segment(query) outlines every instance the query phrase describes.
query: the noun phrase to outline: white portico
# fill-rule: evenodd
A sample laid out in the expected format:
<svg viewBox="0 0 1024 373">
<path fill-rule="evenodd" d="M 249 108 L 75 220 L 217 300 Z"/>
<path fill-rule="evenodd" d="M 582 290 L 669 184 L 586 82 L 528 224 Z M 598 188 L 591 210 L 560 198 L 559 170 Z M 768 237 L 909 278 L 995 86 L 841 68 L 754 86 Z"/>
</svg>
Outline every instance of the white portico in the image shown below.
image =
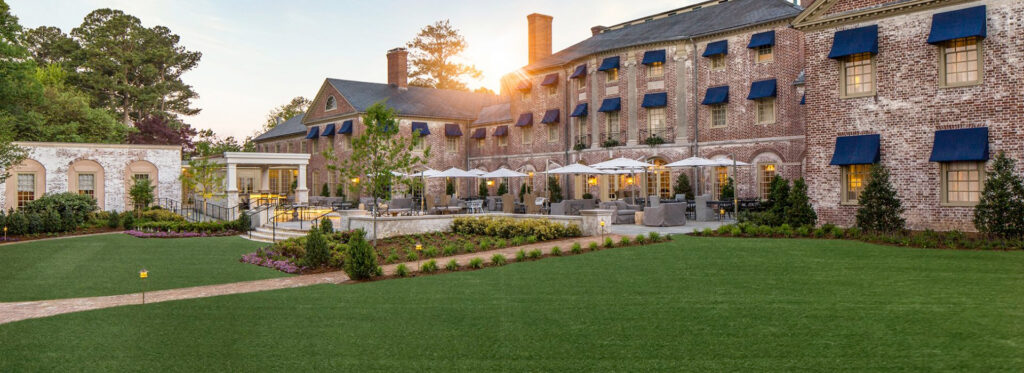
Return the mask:
<svg viewBox="0 0 1024 373">
<path fill-rule="evenodd" d="M 309 192 L 306 181 L 306 174 L 310 158 L 310 154 L 292 153 L 225 152 L 220 156 L 209 159 L 214 162 L 225 166 L 224 190 L 226 195 L 227 206 L 238 206 L 241 201 L 240 193 L 248 194 L 256 192 L 288 194 L 291 182 L 295 182 L 293 203 L 301 205 L 308 204 Z"/>
</svg>

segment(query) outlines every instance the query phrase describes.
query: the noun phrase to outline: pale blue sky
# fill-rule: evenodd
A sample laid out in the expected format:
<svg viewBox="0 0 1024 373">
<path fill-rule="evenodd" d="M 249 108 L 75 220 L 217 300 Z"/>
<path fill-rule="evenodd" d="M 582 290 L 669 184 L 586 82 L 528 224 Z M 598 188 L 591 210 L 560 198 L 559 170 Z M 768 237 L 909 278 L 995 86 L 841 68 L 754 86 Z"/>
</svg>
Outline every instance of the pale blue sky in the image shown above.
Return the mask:
<svg viewBox="0 0 1024 373">
<path fill-rule="evenodd" d="M 181 36 L 184 47 L 204 53 L 197 69 L 185 75 L 185 81 L 194 86 L 201 98 L 195 103 L 203 112 L 185 120 L 198 128 L 211 128 L 223 136 L 245 137 L 258 129 L 270 109 L 300 95 L 312 98 L 325 77 L 380 82 L 386 82 L 386 51 L 410 40 L 422 26 L 448 18 L 468 40 L 467 59 L 485 73 L 482 81 L 470 83 L 473 87 L 483 85 L 497 91 L 499 77 L 527 63 L 526 15 L 535 12 L 553 15 L 553 43 L 555 52 L 590 36 L 590 26 L 613 24 L 698 2 L 694 0 L 651 0 L 627 3 L 620 0 L 502 1 L 475 1 L 401 0 L 389 1 L 145 0 L 6 0 L 24 27 L 56 26 L 67 32 L 79 25 L 86 14 L 97 8 L 109 7 L 122 10 L 141 19 L 146 26 L 164 25 Z"/>
</svg>

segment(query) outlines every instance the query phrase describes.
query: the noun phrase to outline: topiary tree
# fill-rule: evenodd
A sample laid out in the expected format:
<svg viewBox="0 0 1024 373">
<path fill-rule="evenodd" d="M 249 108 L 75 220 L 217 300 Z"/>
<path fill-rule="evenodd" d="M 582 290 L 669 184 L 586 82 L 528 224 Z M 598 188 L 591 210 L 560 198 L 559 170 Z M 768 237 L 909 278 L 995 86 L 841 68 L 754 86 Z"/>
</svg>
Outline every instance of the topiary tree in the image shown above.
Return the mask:
<svg viewBox="0 0 1024 373">
<path fill-rule="evenodd" d="M 981 232 L 1004 238 L 1013 237 L 1020 237 L 1024 232 L 1024 183 L 1015 170 L 1015 161 L 1006 156 L 1004 152 L 1000 152 L 993 162 L 992 171 L 988 172 L 980 198 L 974 212 L 974 225 Z"/>
<path fill-rule="evenodd" d="M 334 233 L 333 222 L 326 216 L 321 219 L 319 224 L 319 228 L 323 234 L 328 235 Z"/>
<path fill-rule="evenodd" d="M 790 191 L 789 181 L 775 174 L 770 185 L 770 192 L 768 198 L 766 209 L 768 213 L 769 225 L 778 226 L 786 222 L 786 212 L 789 207 L 788 202 Z"/>
<path fill-rule="evenodd" d="M 345 188 L 343 183 L 338 183 L 336 186 L 335 196 L 341 198 L 343 201 L 345 198 Z"/>
<path fill-rule="evenodd" d="M 153 203 L 154 199 L 154 188 L 149 179 L 140 178 L 135 179 L 134 183 L 129 192 L 130 197 L 136 210 L 145 209 Z"/>
<path fill-rule="evenodd" d="M 685 173 L 681 173 L 677 178 L 676 184 L 674 187 L 674 193 L 677 195 L 681 194 L 685 195 L 685 198 L 689 200 L 694 198 L 694 193 L 688 177 Z"/>
<path fill-rule="evenodd" d="M 367 279 L 373 277 L 377 272 L 377 254 L 372 246 L 369 245 L 364 238 L 365 232 L 360 229 L 350 235 L 348 243 L 348 249 L 345 253 L 344 268 L 345 272 L 352 278 L 358 280 Z"/>
<path fill-rule="evenodd" d="M 330 197 L 330 192 L 329 185 L 326 183 L 325 182 L 322 186 L 320 194 L 321 197 Z"/>
<path fill-rule="evenodd" d="M 807 225 L 812 226 L 816 225 L 817 216 L 810 202 L 807 192 L 807 185 L 803 178 L 799 178 L 793 181 L 793 186 L 788 195 L 787 207 L 784 214 L 785 222 L 791 226 L 796 227 L 806 226 Z"/>
<path fill-rule="evenodd" d="M 892 233 L 902 231 L 905 226 L 905 220 L 901 215 L 905 211 L 891 182 L 889 169 L 881 164 L 875 164 L 871 170 L 868 182 L 861 194 L 858 201 L 860 206 L 856 214 L 856 225 L 862 230 L 867 232 Z"/>
<path fill-rule="evenodd" d="M 501 182 L 497 190 L 497 194 L 498 196 L 502 196 L 508 193 L 508 188 L 507 183 L 503 182 Z"/>
<path fill-rule="evenodd" d="M 480 197 L 486 197 L 489 195 L 489 191 L 485 181 L 480 181 L 479 184 L 479 190 L 478 192 Z"/>
<path fill-rule="evenodd" d="M 718 200 L 727 201 L 735 199 L 735 190 L 733 180 L 730 176 L 727 180 L 726 184 L 721 187 L 720 195 Z"/>
<path fill-rule="evenodd" d="M 524 199 L 526 192 L 526 182 L 522 183 L 520 188 L 518 198 L 520 203 L 522 203 Z"/>
<path fill-rule="evenodd" d="M 305 248 L 306 250 L 305 256 L 303 259 L 305 266 L 316 268 L 322 266 L 328 262 L 330 256 L 327 241 L 319 229 L 311 229 L 307 235 Z"/>
<path fill-rule="evenodd" d="M 446 195 L 450 196 L 455 194 L 455 189 L 454 182 L 450 179 L 446 179 Z"/>
<path fill-rule="evenodd" d="M 557 178 L 553 176 L 548 176 L 548 187 L 550 194 L 550 202 L 555 203 L 561 202 L 563 198 L 561 188 Z"/>
</svg>

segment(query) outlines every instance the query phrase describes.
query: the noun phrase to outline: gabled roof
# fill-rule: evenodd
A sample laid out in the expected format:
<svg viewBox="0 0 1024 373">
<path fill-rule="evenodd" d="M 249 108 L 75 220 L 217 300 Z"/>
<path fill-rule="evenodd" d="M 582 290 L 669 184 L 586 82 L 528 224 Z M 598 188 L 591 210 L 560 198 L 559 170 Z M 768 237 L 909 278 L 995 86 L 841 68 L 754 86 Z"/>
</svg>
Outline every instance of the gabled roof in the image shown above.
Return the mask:
<svg viewBox="0 0 1024 373">
<path fill-rule="evenodd" d="M 359 112 L 364 112 L 372 105 L 382 100 L 400 116 L 407 116 L 450 119 L 461 119 L 466 120 L 475 119 L 480 110 L 484 106 L 498 101 L 498 97 L 489 94 L 452 90 L 417 87 L 409 86 L 406 90 L 387 84 L 355 81 L 330 78 L 326 80 Z"/>
<path fill-rule="evenodd" d="M 266 132 L 253 139 L 253 141 L 263 141 L 283 137 L 306 134 L 306 126 L 302 124 L 302 120 L 305 115 L 304 113 L 300 113 L 285 121 L 275 126 Z"/>
<path fill-rule="evenodd" d="M 743 27 L 796 17 L 801 12 L 802 8 L 785 0 L 732 0 L 711 5 L 648 21 L 638 24 L 631 24 L 619 29 L 608 30 L 593 36 L 525 67 L 525 70 L 535 71 L 563 65 L 586 56 L 626 47 L 660 42 L 675 41 L 717 33 Z"/>
<path fill-rule="evenodd" d="M 513 120 L 512 119 L 510 103 L 507 102 L 503 103 L 482 107 L 477 118 L 473 123 L 474 125 L 510 122 Z"/>
</svg>

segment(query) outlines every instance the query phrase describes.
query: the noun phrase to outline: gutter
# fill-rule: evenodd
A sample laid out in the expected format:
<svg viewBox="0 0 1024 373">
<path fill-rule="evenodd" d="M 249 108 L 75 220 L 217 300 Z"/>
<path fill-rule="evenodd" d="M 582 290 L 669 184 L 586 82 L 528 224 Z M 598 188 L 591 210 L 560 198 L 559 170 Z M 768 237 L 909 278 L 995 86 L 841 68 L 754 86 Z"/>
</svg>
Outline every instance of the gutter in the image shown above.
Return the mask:
<svg viewBox="0 0 1024 373">
<path fill-rule="evenodd" d="M 699 121 L 698 86 L 699 78 L 697 50 L 693 37 L 689 37 L 689 41 L 693 49 L 693 56 L 692 60 L 693 70 L 693 77 L 692 81 L 693 87 L 693 123 L 694 127 L 693 152 L 692 156 L 697 157 L 699 149 Z M 695 180 L 696 190 L 695 197 L 699 195 L 701 187 L 701 178 L 702 172 L 700 172 L 699 168 L 695 168 Z"/>
</svg>

